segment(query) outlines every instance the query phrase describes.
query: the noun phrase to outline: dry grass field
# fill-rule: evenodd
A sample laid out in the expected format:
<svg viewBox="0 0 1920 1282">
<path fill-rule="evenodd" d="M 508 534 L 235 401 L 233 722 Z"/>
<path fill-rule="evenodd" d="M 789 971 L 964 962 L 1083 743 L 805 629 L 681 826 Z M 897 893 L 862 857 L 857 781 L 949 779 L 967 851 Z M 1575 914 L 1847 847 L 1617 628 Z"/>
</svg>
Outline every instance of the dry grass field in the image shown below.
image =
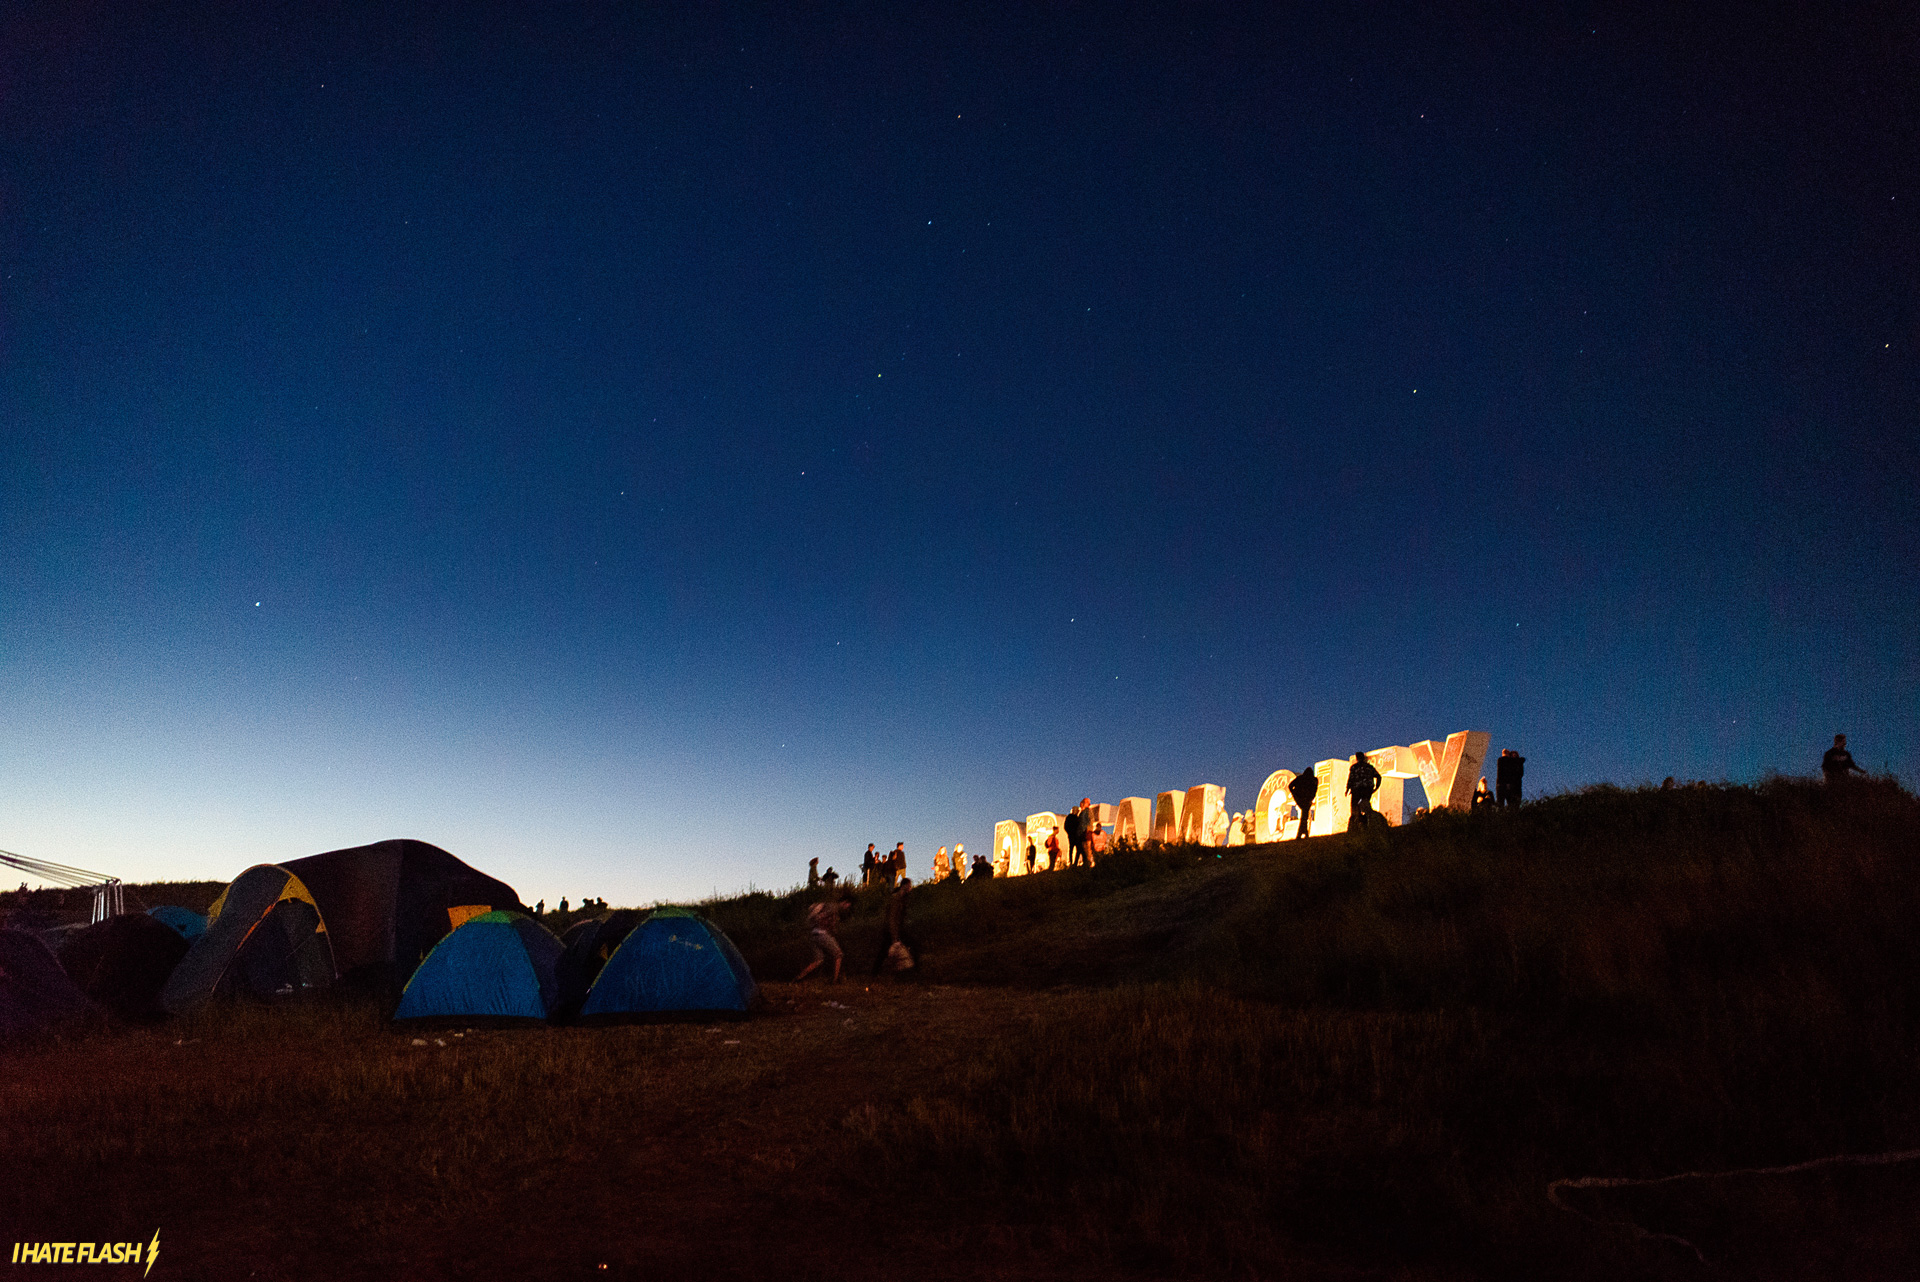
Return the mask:
<svg viewBox="0 0 1920 1282">
<path fill-rule="evenodd" d="M 1920 1268 L 1920 1161 L 1756 1176 L 1737 1171 L 1920 1147 L 1920 802 L 1886 782 L 1845 792 L 1778 780 L 1755 788 L 1577 793 L 1503 815 L 1443 816 L 1398 830 L 1227 852 L 1153 851 L 1043 878 L 918 890 L 911 920 L 925 965 L 899 980 L 766 985 L 767 1009 L 740 1023 L 396 1034 L 374 1000 L 221 1008 L 162 1025 L 104 1030 L 0 1056 L 0 1150 L 8 1167 L 0 1218 L 11 1240 L 163 1239 L 157 1278 L 716 1277 L 1914 1277 Z M 766 981 L 796 971 L 802 895 L 754 895 L 709 906 Z M 1549 1182 L 1586 1176 L 1655 1178 L 1694 1170 L 1714 1177 L 1565 1193 L 1572 1215 L 1547 1201 Z M 865 899 L 845 935 L 856 968 L 878 942 L 878 902 Z"/>
</svg>

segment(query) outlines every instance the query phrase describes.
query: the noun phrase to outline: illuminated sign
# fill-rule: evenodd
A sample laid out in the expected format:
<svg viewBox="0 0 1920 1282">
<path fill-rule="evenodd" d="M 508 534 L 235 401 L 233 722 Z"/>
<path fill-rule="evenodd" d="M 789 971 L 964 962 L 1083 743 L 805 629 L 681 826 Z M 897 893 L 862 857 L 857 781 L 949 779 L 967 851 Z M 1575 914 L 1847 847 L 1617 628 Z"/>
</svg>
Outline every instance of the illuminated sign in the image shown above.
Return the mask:
<svg viewBox="0 0 1920 1282">
<path fill-rule="evenodd" d="M 1156 802 L 1140 795 L 1096 806 L 1094 816 L 1103 829 L 1111 825 L 1111 839 L 1218 846 L 1268 843 L 1294 837 L 1302 814 L 1290 791 L 1297 775 L 1283 768 L 1268 775 L 1250 812 L 1229 815 L 1221 785 L 1204 784 L 1158 792 Z M 1429 740 L 1371 750 L 1365 754 L 1382 776 L 1371 807 L 1392 826 L 1405 822 L 1405 780 L 1420 778 L 1430 809 L 1469 809 L 1475 784 L 1490 749 L 1490 732 L 1464 731 L 1449 734 L 1444 741 Z M 1018 875 L 1047 868 L 1046 839 L 1058 831 L 1063 864 L 1067 853 L 1062 815 L 1045 810 L 1029 816 L 1025 823 L 1004 819 L 994 827 L 995 875 Z M 1317 784 L 1306 831 L 1310 837 L 1345 832 L 1352 821 L 1347 782 L 1353 758 L 1318 761 L 1312 769 Z M 1028 869 L 1025 852 L 1029 840 L 1036 848 L 1035 865 Z"/>
</svg>

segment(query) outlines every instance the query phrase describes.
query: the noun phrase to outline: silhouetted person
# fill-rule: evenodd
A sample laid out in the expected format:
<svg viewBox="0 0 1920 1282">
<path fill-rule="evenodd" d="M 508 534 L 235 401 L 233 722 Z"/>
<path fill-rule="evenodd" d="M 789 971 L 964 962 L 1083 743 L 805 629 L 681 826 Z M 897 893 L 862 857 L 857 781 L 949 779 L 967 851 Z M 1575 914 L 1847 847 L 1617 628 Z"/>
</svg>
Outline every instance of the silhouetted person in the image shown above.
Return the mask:
<svg viewBox="0 0 1920 1282">
<path fill-rule="evenodd" d="M 1849 775 L 1855 773 L 1863 775 L 1867 773 L 1856 764 L 1846 746 L 1846 735 L 1837 733 L 1832 747 L 1824 754 L 1821 767 L 1825 781 L 1829 784 L 1837 784 L 1845 781 Z"/>
<path fill-rule="evenodd" d="M 1318 777 L 1311 771 L 1298 774 L 1289 786 L 1289 792 L 1301 813 L 1296 839 L 1301 839 L 1307 836 L 1312 809 L 1319 785 Z"/>
<path fill-rule="evenodd" d="M 879 863 L 874 844 L 870 842 L 860 864 L 861 882 L 863 887 L 872 883 Z"/>
<path fill-rule="evenodd" d="M 808 860 L 808 870 L 807 885 L 808 889 L 815 889 L 820 884 L 820 876 L 818 866 L 818 856 Z"/>
<path fill-rule="evenodd" d="M 897 843 L 895 848 L 886 858 L 886 884 L 890 892 L 904 876 L 907 864 L 907 857 L 904 851 L 904 843 Z"/>
<path fill-rule="evenodd" d="M 1521 805 L 1522 779 L 1525 759 L 1521 757 L 1512 748 L 1502 750 L 1496 766 L 1496 797 L 1498 805 L 1504 808 Z"/>
<path fill-rule="evenodd" d="M 905 924 L 906 902 L 913 883 L 909 878 L 901 877 L 888 899 L 886 918 L 887 933 L 881 940 L 879 950 L 872 967 L 872 974 L 878 976 L 887 965 L 894 946 L 899 945 L 906 948 L 910 958 L 918 952 L 917 943 L 907 936 Z"/>
<path fill-rule="evenodd" d="M 1026 846 L 1025 861 L 1022 871 L 1029 873 L 1036 870 L 1037 860 L 1037 852 L 1033 840 L 1029 839 Z"/>
<path fill-rule="evenodd" d="M 839 879 L 837 872 L 830 866 L 822 877 L 822 883 L 830 896 L 834 893 Z"/>
<path fill-rule="evenodd" d="M 1365 752 L 1356 754 L 1348 775 L 1347 792 L 1352 798 L 1352 820 L 1350 827 L 1366 828 L 1374 814 L 1371 804 L 1372 797 L 1381 784 L 1382 778 L 1379 771 L 1368 761 Z"/>
<path fill-rule="evenodd" d="M 1070 847 L 1070 865 L 1075 866 L 1091 866 L 1090 845 L 1093 822 L 1092 804 L 1090 798 L 1083 798 L 1082 802 L 1068 818 L 1068 828 Z"/>
<path fill-rule="evenodd" d="M 990 880 L 993 876 L 993 865 L 983 854 L 975 856 L 972 862 L 968 880 Z"/>
</svg>

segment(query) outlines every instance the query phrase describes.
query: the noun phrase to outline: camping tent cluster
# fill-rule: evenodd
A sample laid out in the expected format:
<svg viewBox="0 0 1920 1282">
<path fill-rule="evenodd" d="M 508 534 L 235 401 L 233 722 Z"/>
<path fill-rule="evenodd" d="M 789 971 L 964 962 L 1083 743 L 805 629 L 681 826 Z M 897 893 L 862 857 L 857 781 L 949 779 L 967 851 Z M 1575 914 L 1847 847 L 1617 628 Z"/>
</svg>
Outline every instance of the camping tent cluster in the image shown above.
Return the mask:
<svg viewBox="0 0 1920 1282">
<path fill-rule="evenodd" d="M 745 961 L 721 929 L 683 908 L 659 908 L 646 912 L 622 909 L 603 919 L 577 923 L 564 942 L 523 914 L 494 911 L 464 923 L 432 950 L 409 982 L 394 1016 L 397 1021 L 601 1023 L 653 1019 L 743 1017 L 758 991 Z"/>
<path fill-rule="evenodd" d="M 246 995 L 268 1000 L 296 996 L 342 983 L 400 995 L 395 1020 L 556 1022 L 741 1015 L 757 991 L 744 960 L 721 930 L 680 909 L 626 910 L 574 926 L 564 943 L 527 914 L 512 888 L 424 841 L 394 840 L 249 868 L 226 887 L 204 916 L 170 905 L 145 914 L 123 914 L 65 934 L 56 953 L 32 931 L 0 930 L 0 1044 L 109 1013 L 130 1020 L 190 1012 L 216 997 Z"/>
</svg>

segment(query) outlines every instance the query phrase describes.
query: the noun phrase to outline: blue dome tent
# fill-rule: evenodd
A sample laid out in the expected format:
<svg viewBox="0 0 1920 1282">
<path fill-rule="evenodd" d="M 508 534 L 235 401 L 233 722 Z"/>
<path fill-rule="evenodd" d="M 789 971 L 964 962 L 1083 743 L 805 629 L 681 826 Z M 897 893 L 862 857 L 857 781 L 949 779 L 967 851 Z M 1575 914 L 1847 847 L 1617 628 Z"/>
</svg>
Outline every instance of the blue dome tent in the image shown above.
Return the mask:
<svg viewBox="0 0 1920 1282">
<path fill-rule="evenodd" d="M 582 1022 L 611 1022 L 640 1019 L 744 1017 L 758 990 L 744 959 L 722 930 L 692 912 L 675 908 L 659 908 L 631 930 L 613 952 L 595 980 L 579 1015 Z"/>
<path fill-rule="evenodd" d="M 560 993 L 555 971 L 564 947 L 543 925 L 519 912 L 493 911 L 469 919 L 435 945 L 407 983 L 394 1017 L 395 1021 L 418 1020 L 546 1021 L 553 1013 Z"/>
<path fill-rule="evenodd" d="M 190 944 L 206 932 L 207 920 L 205 916 L 190 909 L 175 905 L 161 905 L 149 910 L 148 915 L 172 928 Z"/>
</svg>

